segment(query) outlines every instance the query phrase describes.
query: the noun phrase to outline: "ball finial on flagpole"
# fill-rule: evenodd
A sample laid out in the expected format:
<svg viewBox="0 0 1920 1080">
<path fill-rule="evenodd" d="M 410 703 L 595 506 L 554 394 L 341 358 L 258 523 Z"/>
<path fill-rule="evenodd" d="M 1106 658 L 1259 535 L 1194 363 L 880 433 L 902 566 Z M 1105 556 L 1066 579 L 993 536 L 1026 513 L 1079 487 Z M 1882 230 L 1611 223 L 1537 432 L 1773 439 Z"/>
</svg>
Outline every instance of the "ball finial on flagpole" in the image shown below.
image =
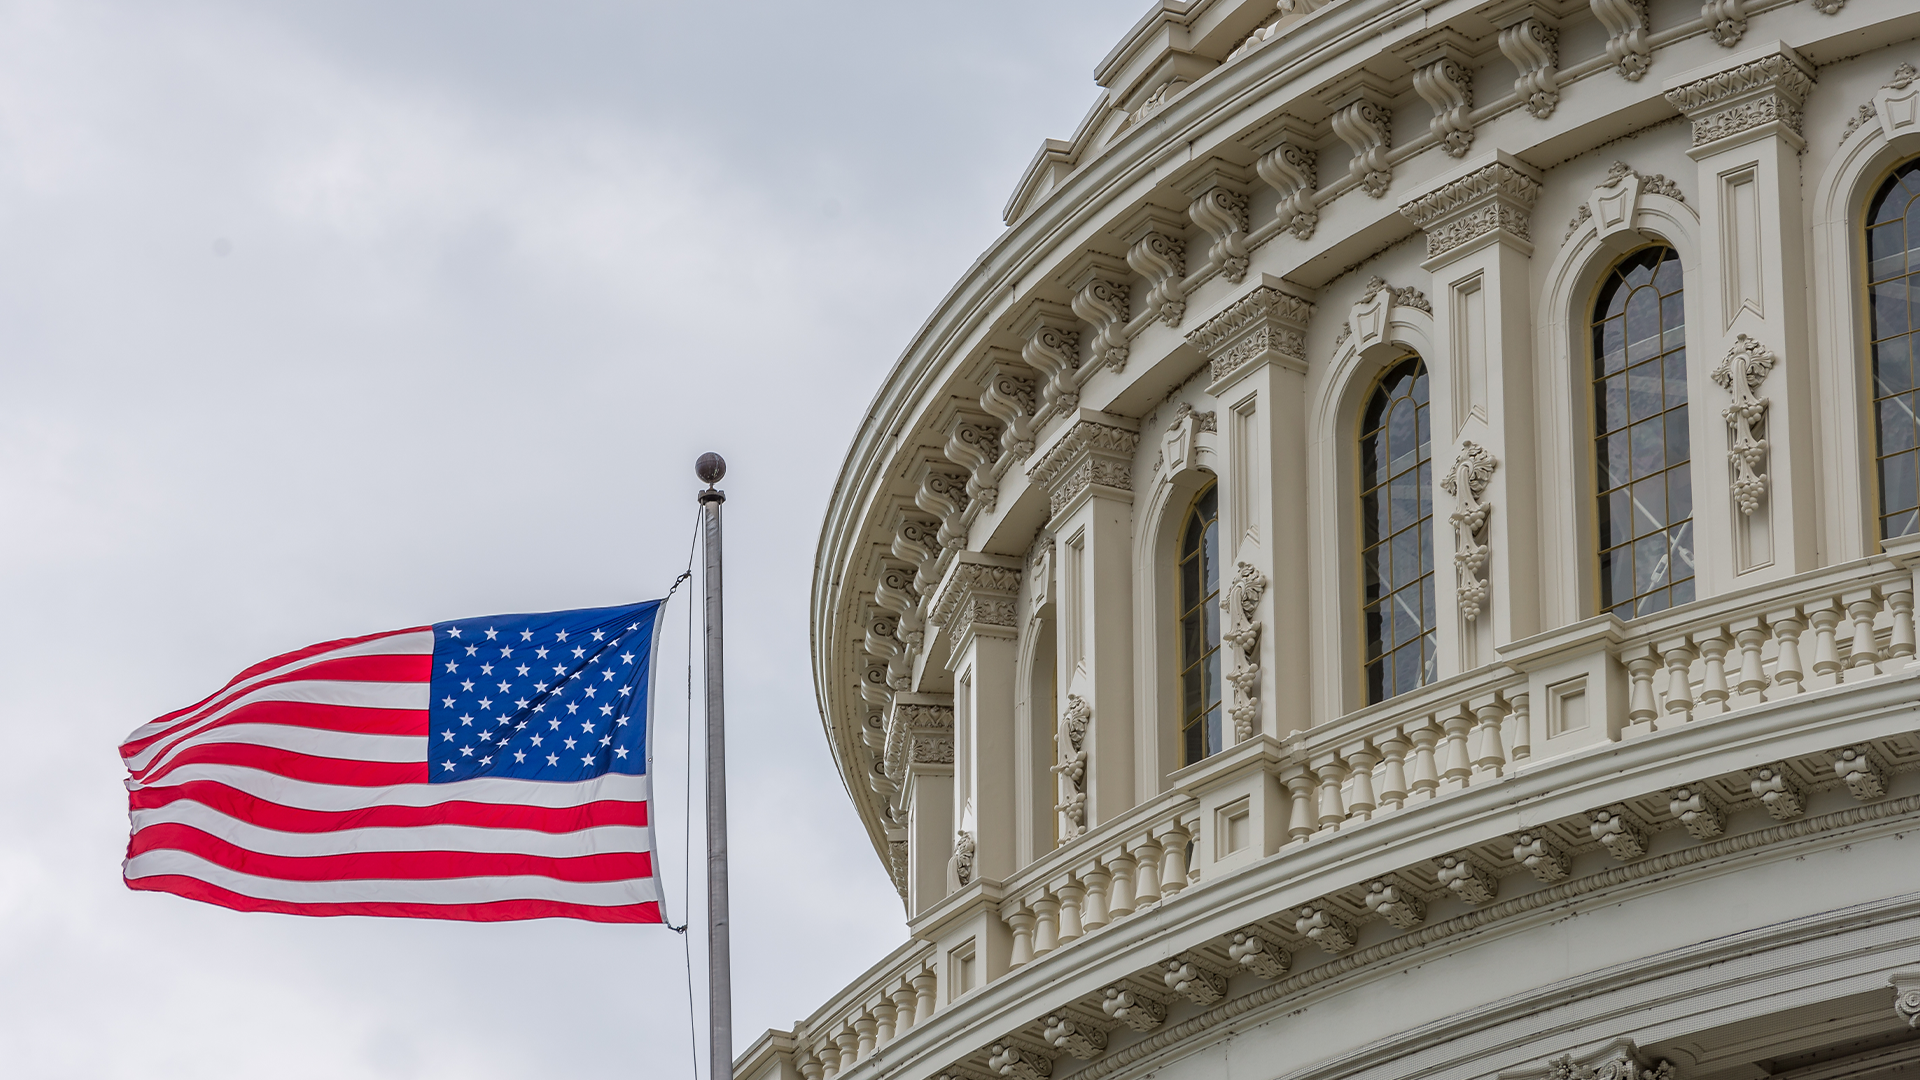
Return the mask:
<svg viewBox="0 0 1920 1080">
<path fill-rule="evenodd" d="M 725 476 L 726 464 L 723 458 L 717 453 L 709 452 L 703 454 L 697 459 L 695 471 L 698 479 L 710 486 L 715 484 Z"/>
</svg>

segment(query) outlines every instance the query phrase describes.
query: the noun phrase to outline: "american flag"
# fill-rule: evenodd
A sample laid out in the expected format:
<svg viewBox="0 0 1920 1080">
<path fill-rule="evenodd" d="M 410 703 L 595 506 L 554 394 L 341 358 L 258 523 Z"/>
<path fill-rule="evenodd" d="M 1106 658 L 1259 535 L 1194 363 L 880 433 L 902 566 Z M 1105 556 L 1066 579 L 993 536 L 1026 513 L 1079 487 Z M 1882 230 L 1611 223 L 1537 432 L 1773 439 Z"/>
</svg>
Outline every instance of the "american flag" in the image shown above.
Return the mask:
<svg viewBox="0 0 1920 1080">
<path fill-rule="evenodd" d="M 255 664 L 200 702 L 137 728 L 120 748 L 129 773 L 131 837 L 123 874 L 130 889 L 168 892 L 231 908 L 317 916 L 366 915 L 485 921 L 562 917 L 608 922 L 661 922 L 648 803 L 649 690 L 663 600 L 617 607 L 467 619 L 322 643 Z"/>
</svg>

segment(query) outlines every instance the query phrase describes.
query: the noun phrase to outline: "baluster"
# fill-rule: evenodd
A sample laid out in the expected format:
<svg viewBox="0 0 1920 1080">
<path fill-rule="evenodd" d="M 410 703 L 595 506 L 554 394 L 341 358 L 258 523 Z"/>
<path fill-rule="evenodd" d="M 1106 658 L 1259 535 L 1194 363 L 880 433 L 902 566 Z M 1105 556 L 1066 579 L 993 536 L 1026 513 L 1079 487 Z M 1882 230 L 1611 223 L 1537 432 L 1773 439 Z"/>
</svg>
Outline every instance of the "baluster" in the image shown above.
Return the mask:
<svg viewBox="0 0 1920 1080">
<path fill-rule="evenodd" d="M 1059 932 L 1060 903 L 1050 893 L 1043 893 L 1033 904 L 1035 915 L 1035 929 L 1033 950 L 1036 958 L 1047 954 L 1060 945 Z"/>
<path fill-rule="evenodd" d="M 1291 802 L 1288 826 L 1289 840 L 1295 842 L 1302 842 L 1309 838 L 1317 827 L 1317 814 L 1314 806 L 1315 778 L 1311 772 L 1303 770 L 1289 775 L 1286 780 Z"/>
<path fill-rule="evenodd" d="M 1836 628 L 1843 615 L 1834 601 L 1825 601 L 1809 607 L 1807 616 L 1815 635 L 1814 658 L 1812 664 L 1813 677 L 1807 681 L 1809 689 L 1818 689 L 1836 685 L 1841 681 L 1843 668 L 1837 652 Z"/>
<path fill-rule="evenodd" d="M 1511 712 L 1510 716 L 1512 732 L 1510 760 L 1516 765 L 1530 758 L 1531 733 L 1530 702 L 1530 694 L 1524 690 L 1511 695 Z"/>
<path fill-rule="evenodd" d="M 1701 718 L 1718 715 L 1726 710 L 1730 693 L 1725 670 L 1725 659 L 1732 643 L 1723 630 L 1715 628 L 1699 639 L 1698 646 L 1703 665 L 1703 681 L 1694 709 L 1694 717 Z"/>
<path fill-rule="evenodd" d="M 1317 767 L 1320 793 L 1317 822 L 1320 830 L 1336 832 L 1346 815 L 1342 797 L 1342 790 L 1348 771 L 1345 763 L 1336 758 Z"/>
<path fill-rule="evenodd" d="M 1693 694 L 1690 674 L 1694 653 L 1684 638 L 1664 643 L 1658 648 L 1668 676 L 1664 705 L 1668 717 L 1678 723 L 1690 722 L 1693 717 Z"/>
<path fill-rule="evenodd" d="M 1381 758 L 1378 752 L 1369 744 L 1364 743 L 1347 754 L 1352 770 L 1347 807 L 1349 816 L 1359 821 L 1370 820 L 1378 804 L 1373 785 L 1373 768 Z"/>
<path fill-rule="evenodd" d="M 821 1068 L 823 1080 L 835 1080 L 840 1070 L 841 1054 L 831 1038 L 826 1038 L 814 1050 L 815 1057 Z"/>
<path fill-rule="evenodd" d="M 896 1036 L 896 1008 L 887 996 L 882 995 L 881 999 L 869 1008 L 876 1021 L 876 1049 L 886 1047 Z"/>
<path fill-rule="evenodd" d="M 1404 805 L 1407 795 L 1407 781 L 1405 769 L 1405 758 L 1410 746 L 1403 736 L 1396 732 L 1380 741 L 1379 747 L 1383 760 L 1379 812 L 1384 813 L 1399 809 Z"/>
<path fill-rule="evenodd" d="M 1189 838 L 1189 842 L 1183 850 L 1187 857 L 1187 880 L 1189 884 L 1199 883 L 1201 877 L 1201 868 L 1199 860 L 1193 856 L 1197 853 L 1197 839 L 1200 834 L 1200 819 L 1197 808 L 1181 822 Z"/>
<path fill-rule="evenodd" d="M 1187 846 L 1191 838 L 1183 823 L 1176 821 L 1161 838 L 1161 893 L 1164 898 L 1173 898 L 1188 885 Z"/>
<path fill-rule="evenodd" d="M 1659 664 L 1650 646 L 1642 646 L 1625 657 L 1630 683 L 1628 707 L 1629 722 L 1622 734 L 1629 736 L 1649 734 L 1656 730 L 1657 705 L 1653 685 Z"/>
<path fill-rule="evenodd" d="M 839 1067 L 842 1072 L 850 1071 L 859 1059 L 859 1034 L 850 1026 L 845 1026 L 834 1037 L 834 1041 L 838 1048 L 840 1060 Z"/>
<path fill-rule="evenodd" d="M 801 1044 L 796 1047 L 794 1056 L 796 1065 L 805 1080 L 824 1080 L 825 1075 L 824 1066 L 808 1045 Z"/>
<path fill-rule="evenodd" d="M 1410 799 L 1432 799 L 1436 793 L 1439 784 L 1435 749 L 1438 733 L 1430 721 L 1421 723 L 1408 733 L 1414 747 L 1414 764 L 1411 785 Z"/>
<path fill-rule="evenodd" d="M 1096 862 L 1079 875 L 1085 892 L 1085 899 L 1081 915 L 1083 931 L 1090 932 L 1107 924 L 1111 919 L 1108 907 L 1108 892 L 1111 881 L 1110 875 Z"/>
<path fill-rule="evenodd" d="M 1772 629 L 1777 652 L 1771 686 L 1766 693 L 1766 700 L 1774 700 L 1798 694 L 1804 689 L 1805 672 L 1798 641 L 1807 624 L 1797 611 L 1789 610 L 1782 613 L 1768 615 L 1768 621 Z"/>
<path fill-rule="evenodd" d="M 1110 920 L 1116 920 L 1131 913 L 1135 905 L 1134 883 L 1135 877 L 1135 864 L 1133 858 L 1122 849 L 1120 853 L 1110 858 L 1106 864 L 1110 879 L 1108 906 Z"/>
<path fill-rule="evenodd" d="M 878 1021 L 870 1012 L 863 1012 L 851 1022 L 856 1035 L 856 1057 L 862 1059 L 871 1055 L 877 1045 Z"/>
<path fill-rule="evenodd" d="M 1477 734 L 1479 738 L 1479 752 L 1472 762 L 1472 775 L 1478 782 L 1498 778 L 1504 773 L 1505 754 L 1502 742 L 1502 726 L 1507 710 L 1504 702 L 1496 695 L 1479 701 L 1473 707 L 1477 720 Z"/>
<path fill-rule="evenodd" d="M 937 978 L 930 970 L 924 970 L 912 978 L 911 982 L 916 994 L 915 1023 L 924 1023 L 933 1016 L 936 1008 L 936 998 Z"/>
<path fill-rule="evenodd" d="M 1033 911 L 1015 899 L 1003 918 L 1009 927 L 1012 937 L 1010 967 L 1020 967 L 1034 958 L 1034 947 L 1035 915 Z"/>
<path fill-rule="evenodd" d="M 890 996 L 895 1008 L 895 1024 L 897 1036 L 903 1035 L 911 1029 L 916 1022 L 916 996 L 910 984 L 904 981 L 894 989 Z M 1029 959 L 1030 957 L 1030 935 L 1029 937 Z M 1029 917 L 1029 935 L 1031 922 Z"/>
<path fill-rule="evenodd" d="M 1915 626 L 1913 617 L 1914 599 L 1908 580 L 1903 579 L 1891 584 L 1894 590 L 1887 593 L 1887 605 L 1892 613 L 1892 626 L 1886 656 L 1889 660 L 1914 656 L 1916 652 Z"/>
<path fill-rule="evenodd" d="M 1879 650 L 1874 625 L 1880 606 L 1872 589 L 1845 597 L 1846 610 L 1852 621 L 1849 667 L 1869 669 L 1856 677 L 1866 678 L 1879 673 Z"/>
<path fill-rule="evenodd" d="M 1062 945 L 1076 939 L 1084 933 L 1082 918 L 1085 890 L 1079 882 L 1070 877 L 1063 882 L 1056 884 L 1052 891 L 1059 901 L 1059 940 Z"/>
<path fill-rule="evenodd" d="M 1161 898 L 1160 847 L 1156 841 L 1149 837 L 1128 846 L 1136 861 L 1134 881 L 1135 910 L 1157 903 Z"/>
<path fill-rule="evenodd" d="M 1472 771 L 1468 736 L 1475 719 L 1463 707 L 1461 712 L 1444 720 L 1445 744 L 1443 749 L 1444 763 L 1442 774 L 1442 786 L 1449 791 L 1462 789 L 1469 785 Z"/>
<path fill-rule="evenodd" d="M 1769 680 L 1764 667 L 1763 648 L 1769 637 L 1769 624 L 1758 618 L 1749 618 L 1732 623 L 1730 629 L 1740 653 L 1737 674 L 1725 708 L 1732 710 L 1758 704 L 1765 700 Z M 1772 630 L 1777 634 L 1778 626 Z"/>
</svg>

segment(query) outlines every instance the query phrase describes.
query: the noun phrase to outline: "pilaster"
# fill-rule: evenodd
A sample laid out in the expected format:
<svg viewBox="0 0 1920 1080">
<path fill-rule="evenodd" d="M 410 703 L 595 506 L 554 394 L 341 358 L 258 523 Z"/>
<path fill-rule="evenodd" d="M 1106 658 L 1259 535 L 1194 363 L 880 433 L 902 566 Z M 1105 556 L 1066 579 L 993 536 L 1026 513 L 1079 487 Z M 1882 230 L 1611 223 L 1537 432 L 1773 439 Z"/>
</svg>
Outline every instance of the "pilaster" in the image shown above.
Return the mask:
<svg viewBox="0 0 1920 1080">
<path fill-rule="evenodd" d="M 1016 869 L 1015 776 L 1015 699 L 1016 647 L 1021 561 L 965 550 L 957 555 L 934 599 L 934 621 L 948 627 L 952 646 L 947 668 L 954 674 L 954 770 L 952 809 L 958 830 L 972 846 L 970 870 L 950 884 L 963 886 L 979 878 L 1002 880 Z"/>
<path fill-rule="evenodd" d="M 1536 448 L 1529 265 L 1532 256 L 1531 215 L 1540 187 L 1538 171 L 1498 150 L 1400 205 L 1401 213 L 1425 231 L 1428 256 L 1423 266 L 1433 274 L 1435 334 L 1444 355 L 1430 358 L 1434 449 L 1435 563 L 1452 582 L 1437 589 L 1444 666 L 1448 627 L 1454 636 L 1453 670 L 1469 670 L 1494 661 L 1496 646 L 1531 636 L 1539 627 L 1534 459 Z"/>
<path fill-rule="evenodd" d="M 1815 432 L 1808 349 L 1809 335 L 1801 189 L 1802 107 L 1813 84 L 1813 67 L 1783 43 L 1774 42 L 1722 63 L 1677 77 L 1665 85 L 1666 100 L 1692 121 L 1691 157 L 1697 162 L 1701 249 L 1696 265 L 1687 265 L 1689 378 L 1696 485 L 1694 504 L 1699 593 L 1703 597 L 1812 569 L 1816 564 Z M 1749 387 L 1711 374 L 1758 347 L 1779 359 Z M 1769 459 L 1759 464 L 1765 488 L 1755 497 L 1751 443 L 1765 439 Z"/>
<path fill-rule="evenodd" d="M 1253 628 L 1251 648 L 1234 650 L 1258 668 L 1244 690 L 1236 679 L 1236 696 L 1257 698 L 1255 723 L 1238 726 L 1248 733 L 1281 737 L 1309 726 L 1307 696 L 1280 692 L 1280 688 L 1307 685 L 1309 584 L 1305 559 L 1279 555 L 1306 551 L 1309 514 L 1306 469 L 1306 327 L 1314 309 L 1305 290 L 1267 274 L 1261 282 L 1188 335 L 1188 342 L 1210 359 L 1210 391 L 1222 404 L 1221 532 L 1223 569 L 1237 579 L 1242 563 L 1264 584 L 1264 591 L 1244 589 L 1223 603 L 1252 598 L 1244 611 L 1224 613 L 1222 624 L 1232 631 Z"/>
<path fill-rule="evenodd" d="M 955 844 L 953 801 L 954 745 L 954 710 L 950 696 L 896 693 L 887 717 L 883 767 L 901 786 L 908 846 L 907 901 L 910 912 L 918 914 L 940 903 L 948 893 L 947 867 Z"/>
<path fill-rule="evenodd" d="M 1136 421 L 1084 409 L 1062 424 L 1029 471 L 1029 480 L 1047 491 L 1057 549 L 1059 653 L 1057 699 L 1063 707 L 1076 695 L 1090 712 L 1080 750 L 1084 752 L 1081 816 L 1084 828 L 1123 813 L 1134 804 L 1135 741 L 1132 672 L 1132 515 L 1134 459 L 1140 436 Z M 1062 717 L 1055 717 L 1063 755 L 1073 746 Z M 1061 806 L 1074 802 L 1063 773 Z"/>
</svg>

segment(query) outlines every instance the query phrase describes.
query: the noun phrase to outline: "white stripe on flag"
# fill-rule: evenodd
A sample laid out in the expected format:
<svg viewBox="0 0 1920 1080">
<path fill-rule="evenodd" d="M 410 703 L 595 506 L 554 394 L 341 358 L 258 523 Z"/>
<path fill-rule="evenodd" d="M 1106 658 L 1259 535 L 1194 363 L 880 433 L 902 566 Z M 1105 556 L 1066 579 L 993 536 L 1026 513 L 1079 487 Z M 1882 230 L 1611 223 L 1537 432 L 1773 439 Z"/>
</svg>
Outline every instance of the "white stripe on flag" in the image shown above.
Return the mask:
<svg viewBox="0 0 1920 1080">
<path fill-rule="evenodd" d="M 258 688 L 208 716 L 190 731 L 183 731 L 157 741 L 125 762 L 130 771 L 143 771 L 160 755 L 183 745 L 192 745 L 208 734 L 215 736 L 208 741 L 230 742 L 243 741 L 224 737 L 221 732 L 232 730 L 231 726 L 217 726 L 220 719 L 247 705 L 263 702 L 287 702 L 378 709 L 425 711 L 430 705 L 431 687 L 429 682 L 379 682 L 324 680 L 304 680 Z"/>
<path fill-rule="evenodd" d="M 243 822 L 198 803 L 183 801 L 159 808 L 130 812 L 134 833 L 154 824 L 173 823 L 191 826 L 247 850 L 269 855 L 300 857 L 358 852 L 478 852 L 567 858 L 598 854 L 623 854 L 649 851 L 649 829 L 631 826 L 600 826 L 564 833 L 546 833 L 531 830 L 454 825 L 355 828 L 316 833 L 281 832 Z"/>
<path fill-rule="evenodd" d="M 422 783 L 377 787 L 359 787 L 298 781 L 250 767 L 216 764 L 192 764 L 179 767 L 153 783 L 127 782 L 129 790 L 173 787 L 199 780 L 219 782 L 257 798 L 292 808 L 320 811 L 348 811 L 380 806 L 424 807 L 455 800 L 488 804 L 550 808 L 569 808 L 603 800 L 643 802 L 650 798 L 648 776 L 610 773 L 586 781 L 560 782 L 484 777 L 440 784 Z"/>
<path fill-rule="evenodd" d="M 128 881 L 163 875 L 183 875 L 256 899 L 315 904 L 357 903 L 483 904 L 505 900 L 537 900 L 605 907 L 647 903 L 658 899 L 655 878 L 606 882 L 566 882 L 539 876 L 476 877 L 427 880 L 366 879 L 302 882 L 265 878 L 232 871 L 186 852 L 164 849 L 141 853 L 126 862 L 123 870 Z"/>
</svg>

